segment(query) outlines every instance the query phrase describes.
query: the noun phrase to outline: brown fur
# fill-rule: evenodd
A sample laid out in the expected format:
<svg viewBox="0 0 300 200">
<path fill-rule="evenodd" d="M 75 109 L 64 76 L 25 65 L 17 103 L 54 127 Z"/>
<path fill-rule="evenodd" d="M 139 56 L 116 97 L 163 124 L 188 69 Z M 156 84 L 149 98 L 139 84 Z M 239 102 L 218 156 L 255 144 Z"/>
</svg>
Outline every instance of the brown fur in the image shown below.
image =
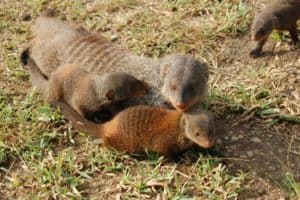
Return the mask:
<svg viewBox="0 0 300 200">
<path fill-rule="evenodd" d="M 85 131 L 95 137 L 102 138 L 106 146 L 112 147 L 120 151 L 124 151 L 130 153 L 141 153 L 147 151 L 152 151 L 160 153 L 166 156 L 173 156 L 190 148 L 195 144 L 207 148 L 213 147 L 214 143 L 212 138 L 214 134 L 214 127 L 215 125 L 212 116 L 206 113 L 195 114 L 188 116 L 177 111 L 154 107 L 144 106 L 136 106 L 128 108 L 119 113 L 110 121 L 103 124 L 98 124 L 88 121 L 80 116 L 67 105 L 60 102 L 56 102 L 56 105 L 60 106 L 63 113 L 73 124 L 76 128 L 82 131 Z"/>
<path fill-rule="evenodd" d="M 119 71 L 129 73 L 137 78 L 145 81 L 151 85 L 151 92 L 143 99 L 139 99 L 140 103 L 144 103 L 152 105 L 161 106 L 165 101 L 169 102 L 177 109 L 183 111 L 187 110 L 196 105 L 200 105 L 200 103 L 206 100 L 207 94 L 208 69 L 206 65 L 195 59 L 191 56 L 183 55 L 173 55 L 164 57 L 160 59 L 153 59 L 136 55 L 129 51 L 107 40 L 98 33 L 92 33 L 85 30 L 84 28 L 69 24 L 53 17 L 45 16 L 39 16 L 32 28 L 35 38 L 31 45 L 31 56 L 37 63 L 42 73 L 48 76 L 61 64 L 68 63 L 78 63 L 83 66 L 88 72 L 100 74 Z"/>
<path fill-rule="evenodd" d="M 130 98 L 139 97 L 146 93 L 148 86 L 143 82 L 125 73 L 115 73 L 105 74 L 101 76 L 92 74 L 88 72 L 79 65 L 77 64 L 69 64 L 63 65 L 56 69 L 51 75 L 48 81 L 42 74 L 38 67 L 30 57 L 27 64 L 34 85 L 38 87 L 40 91 L 44 94 L 44 99 L 49 102 L 64 101 L 80 114 L 87 117 L 94 113 L 99 112 L 102 108 L 111 106 L 115 108 L 110 104 Z"/>
<path fill-rule="evenodd" d="M 250 53 L 251 56 L 255 58 L 261 55 L 262 49 L 268 38 L 268 37 L 274 29 L 282 31 L 289 31 L 290 35 L 291 35 L 292 43 L 295 44 L 299 43 L 299 39 L 297 35 L 297 21 L 300 17 L 300 0 L 275 0 L 267 5 L 264 10 L 260 13 L 256 15 L 251 28 L 251 36 L 252 40 L 256 41 L 256 45 L 254 49 Z"/>
</svg>

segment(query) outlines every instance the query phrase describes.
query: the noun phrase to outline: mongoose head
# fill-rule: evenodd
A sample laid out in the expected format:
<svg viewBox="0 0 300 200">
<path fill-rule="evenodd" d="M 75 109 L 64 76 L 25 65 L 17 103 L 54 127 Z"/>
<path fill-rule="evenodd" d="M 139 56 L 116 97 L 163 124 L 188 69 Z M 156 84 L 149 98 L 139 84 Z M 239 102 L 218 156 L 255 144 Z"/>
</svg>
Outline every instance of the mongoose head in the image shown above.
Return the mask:
<svg viewBox="0 0 300 200">
<path fill-rule="evenodd" d="M 254 41 L 259 41 L 264 39 L 267 38 L 274 28 L 277 21 L 275 17 L 267 16 L 266 16 L 262 14 L 258 14 L 255 18 L 252 24 L 251 29 L 251 39 Z"/>
<path fill-rule="evenodd" d="M 185 135 L 187 138 L 201 147 L 206 148 L 211 148 L 213 147 L 215 142 L 214 143 L 215 127 L 215 122 L 213 116 L 210 112 L 204 111 L 199 112 L 201 113 L 184 113 L 182 118 L 181 123 L 184 128 Z"/>
<path fill-rule="evenodd" d="M 145 82 L 135 78 L 133 76 L 123 72 L 113 72 L 115 73 L 110 73 L 105 76 L 102 84 L 105 86 L 106 98 L 111 101 L 119 101 L 131 98 L 139 97 L 144 95 L 147 91 L 148 90 L 148 86 Z"/>
<path fill-rule="evenodd" d="M 174 54 L 162 58 L 161 75 L 164 80 L 163 82 L 162 93 L 171 103 L 177 110 L 182 111 L 188 110 L 190 108 L 200 102 L 206 97 L 207 93 L 207 84 L 209 73 L 207 66 L 199 61 L 195 59 L 191 56 L 183 55 L 178 55 Z"/>
</svg>

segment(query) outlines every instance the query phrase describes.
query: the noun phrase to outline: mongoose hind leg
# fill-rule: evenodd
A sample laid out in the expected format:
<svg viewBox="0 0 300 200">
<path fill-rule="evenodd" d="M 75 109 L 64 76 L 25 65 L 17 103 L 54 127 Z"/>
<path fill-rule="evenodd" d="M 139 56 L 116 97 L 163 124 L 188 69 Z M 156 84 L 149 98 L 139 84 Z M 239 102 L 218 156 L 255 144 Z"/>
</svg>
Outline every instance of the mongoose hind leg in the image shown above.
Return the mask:
<svg viewBox="0 0 300 200">
<path fill-rule="evenodd" d="M 265 39 L 263 39 L 257 42 L 255 48 L 250 52 L 250 56 L 253 58 L 256 58 L 260 56 L 262 52 L 263 45 L 266 43 L 267 39 L 266 37 Z"/>
</svg>

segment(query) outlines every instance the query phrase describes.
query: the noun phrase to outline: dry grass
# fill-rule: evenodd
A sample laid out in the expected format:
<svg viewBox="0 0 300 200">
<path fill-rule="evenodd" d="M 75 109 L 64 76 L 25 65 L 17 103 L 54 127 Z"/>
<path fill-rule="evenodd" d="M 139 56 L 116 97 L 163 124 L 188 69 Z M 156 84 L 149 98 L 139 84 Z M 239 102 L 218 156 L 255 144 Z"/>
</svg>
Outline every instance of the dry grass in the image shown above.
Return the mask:
<svg viewBox="0 0 300 200">
<path fill-rule="evenodd" d="M 190 53 L 207 62 L 211 70 L 211 87 L 210 106 L 217 115 L 225 115 L 229 112 L 246 112 L 243 116 L 247 121 L 252 114 L 261 115 L 266 122 L 273 124 L 281 120 L 299 121 L 299 94 L 295 83 L 298 78 L 299 60 L 292 59 L 281 68 L 277 67 L 281 60 L 274 64 L 270 59 L 250 61 L 248 66 L 243 65 L 249 58 L 240 57 L 234 61 L 234 55 L 247 50 L 241 38 L 246 37 L 254 11 L 254 6 L 249 0 L 245 3 L 235 0 L 218 1 L 214 0 L 181 0 L 173 1 L 119 0 L 109 1 L 101 0 L 89 2 L 73 0 L 66 1 L 28 0 L 7 0 L 0 3 L 0 36 L 1 40 L 0 75 L 0 195 L 6 199 L 110 199 L 235 199 L 248 186 L 244 178 L 249 176 L 241 172 L 236 174 L 229 173 L 225 166 L 216 158 L 205 156 L 194 150 L 187 152 L 178 163 L 168 161 L 156 155 L 137 156 L 133 157 L 102 148 L 98 141 L 89 139 L 86 135 L 72 131 L 58 111 L 52 109 L 41 101 L 40 97 L 30 90 L 28 73 L 22 69 L 18 59 L 21 49 L 25 47 L 31 37 L 30 32 L 31 21 L 21 20 L 29 14 L 33 20 L 44 7 L 54 7 L 70 21 L 82 24 L 90 29 L 99 31 L 116 43 L 124 45 L 138 54 L 158 57 L 173 52 Z M 288 176 L 286 183 L 291 195 L 299 193 L 298 185 L 292 176 Z"/>
</svg>

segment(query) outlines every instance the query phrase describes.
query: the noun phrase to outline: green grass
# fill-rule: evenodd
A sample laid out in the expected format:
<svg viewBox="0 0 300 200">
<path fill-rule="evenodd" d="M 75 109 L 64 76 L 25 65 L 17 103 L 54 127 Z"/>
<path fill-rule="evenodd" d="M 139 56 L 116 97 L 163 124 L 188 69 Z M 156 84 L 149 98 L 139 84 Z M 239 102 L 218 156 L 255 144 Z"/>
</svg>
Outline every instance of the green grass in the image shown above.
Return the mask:
<svg viewBox="0 0 300 200">
<path fill-rule="evenodd" d="M 294 178 L 292 174 L 288 172 L 284 178 L 283 180 L 283 184 L 289 191 L 291 193 L 295 194 L 295 197 L 300 197 L 300 185 Z"/>
<path fill-rule="evenodd" d="M 97 1 L 87 4 L 82 1 L 12 0 L 0 4 L 3 12 L 0 16 L 1 55 L 0 60 L 0 195 L 7 199 L 88 199 L 93 198 L 108 199 L 120 196 L 124 199 L 154 199 L 158 197 L 168 199 L 194 199 L 198 198 L 215 199 L 235 199 L 245 186 L 245 179 L 248 175 L 242 172 L 235 174 L 229 173 L 227 168 L 216 158 L 206 156 L 192 150 L 183 155 L 179 162 L 168 161 L 157 154 L 139 155 L 131 156 L 102 147 L 98 140 L 92 140 L 84 134 L 73 131 L 59 111 L 42 102 L 41 97 L 29 88 L 29 77 L 27 71 L 22 68 L 19 61 L 19 54 L 31 38 L 30 31 L 30 22 L 22 21 L 22 16 L 29 13 L 34 20 L 42 8 L 53 7 L 58 9 L 61 16 L 66 15 L 67 20 L 82 24 L 90 29 L 101 31 L 107 37 L 139 54 L 157 57 L 173 52 L 190 53 L 208 62 L 211 69 L 220 44 L 227 38 L 239 37 L 247 32 L 253 12 L 252 8 L 234 0 L 200 0 L 154 1 L 150 3 L 145 1 L 131 0 Z M 276 105 L 283 97 L 274 95 L 267 78 L 263 78 L 262 87 L 236 82 L 226 88 L 211 88 L 210 105 L 216 113 L 223 114 L 229 110 L 243 112 L 255 105 L 257 115 L 274 115 L 277 120 L 299 121 L 299 117 L 283 113 Z M 287 187 L 296 194 L 300 194 L 298 184 L 289 176 L 286 180 Z M 266 77 L 267 70 L 249 71 L 248 77 L 254 80 L 260 77 Z"/>
</svg>

